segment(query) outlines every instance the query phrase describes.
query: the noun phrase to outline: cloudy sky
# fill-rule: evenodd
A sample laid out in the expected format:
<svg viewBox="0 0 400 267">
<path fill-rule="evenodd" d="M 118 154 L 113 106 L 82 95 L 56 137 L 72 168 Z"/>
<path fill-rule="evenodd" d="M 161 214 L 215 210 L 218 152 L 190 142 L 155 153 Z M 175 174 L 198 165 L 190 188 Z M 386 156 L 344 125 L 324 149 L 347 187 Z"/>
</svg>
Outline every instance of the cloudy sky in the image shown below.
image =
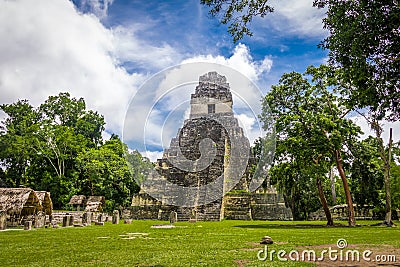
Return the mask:
<svg viewBox="0 0 400 267">
<path fill-rule="evenodd" d="M 76 97 L 85 97 L 88 108 L 96 110 L 105 116 L 107 134 L 115 133 L 122 135 L 126 113 L 131 100 L 144 83 L 157 73 L 171 67 L 182 63 L 205 62 L 217 63 L 235 69 L 254 83 L 264 95 L 272 84 L 276 84 L 282 74 L 291 71 L 303 72 L 308 65 L 318 65 L 325 62 L 327 53 L 316 47 L 326 34 L 322 28 L 321 21 L 325 12 L 312 7 L 312 0 L 297 1 L 293 0 L 274 0 L 270 2 L 275 8 L 275 13 L 268 15 L 266 19 L 256 18 L 252 26 L 254 36 L 234 44 L 231 37 L 226 33 L 227 27 L 208 15 L 207 8 L 199 4 L 199 0 L 162 1 L 150 0 L 36 0 L 0 0 L 0 96 L 0 103 L 10 103 L 20 99 L 29 99 L 33 105 L 40 105 L 48 96 L 67 91 Z M 241 114 L 237 114 L 243 126 L 251 131 L 254 118 Z M 176 124 L 171 124 L 168 129 L 164 129 L 166 137 L 174 136 L 182 121 L 174 120 Z M 162 143 L 148 148 L 150 158 L 155 159 L 162 152 Z M 160 134 L 164 124 L 152 121 L 148 132 Z M 365 131 L 369 130 L 365 123 L 359 120 Z M 395 130 L 395 136 L 398 141 L 399 136 Z"/>
</svg>

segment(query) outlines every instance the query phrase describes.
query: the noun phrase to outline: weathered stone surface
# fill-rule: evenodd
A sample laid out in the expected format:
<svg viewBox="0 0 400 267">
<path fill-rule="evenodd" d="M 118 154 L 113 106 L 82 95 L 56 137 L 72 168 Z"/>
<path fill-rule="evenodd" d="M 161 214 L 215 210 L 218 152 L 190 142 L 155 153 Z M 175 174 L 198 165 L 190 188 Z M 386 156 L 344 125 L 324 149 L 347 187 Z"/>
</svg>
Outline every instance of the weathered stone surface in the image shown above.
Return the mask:
<svg viewBox="0 0 400 267">
<path fill-rule="evenodd" d="M 261 241 L 260 244 L 273 244 L 273 241 L 271 237 L 269 236 L 264 236 Z"/>
<path fill-rule="evenodd" d="M 157 225 L 152 225 L 151 228 L 158 229 L 166 229 L 175 228 L 175 226 L 170 224 L 161 224 Z"/>
<path fill-rule="evenodd" d="M 66 215 L 63 217 L 62 226 L 63 227 L 68 227 L 70 224 L 70 215 Z"/>
<path fill-rule="evenodd" d="M 131 224 L 132 223 L 132 219 L 124 219 L 124 224 Z"/>
<path fill-rule="evenodd" d="M 100 226 L 104 226 L 104 222 L 99 222 L 95 221 L 95 225 Z"/>
<path fill-rule="evenodd" d="M 34 227 L 36 228 L 40 228 L 44 226 L 45 224 L 46 217 L 44 213 L 42 212 L 40 212 L 34 216 Z"/>
<path fill-rule="evenodd" d="M 7 216 L 6 212 L 0 211 L 0 230 L 5 230 L 7 227 Z"/>
<path fill-rule="evenodd" d="M 87 223 L 85 224 L 89 225 L 91 224 L 92 216 L 91 212 L 86 212 L 82 214 L 82 222 L 83 224 Z"/>
<path fill-rule="evenodd" d="M 251 207 L 251 195 L 248 193 L 237 193 L 233 194 L 229 193 L 224 197 L 224 217 L 225 219 L 236 220 L 251 220 L 252 218 Z"/>
<path fill-rule="evenodd" d="M 169 220 L 171 224 L 176 222 L 178 221 L 177 212 L 173 211 L 170 213 L 170 217 Z"/>
<path fill-rule="evenodd" d="M 68 215 L 69 221 L 69 226 L 73 226 L 74 222 L 74 216 L 72 215 Z"/>
<path fill-rule="evenodd" d="M 24 226 L 24 230 L 31 230 L 32 228 L 32 221 L 27 220 L 26 222 L 25 220 Z"/>
<path fill-rule="evenodd" d="M 118 210 L 114 210 L 113 212 L 112 221 L 113 224 L 119 224 L 120 215 Z"/>
<path fill-rule="evenodd" d="M 283 197 L 279 194 L 275 192 L 268 192 L 264 193 L 255 193 L 251 194 L 251 204 L 252 220 L 292 220 L 293 218 L 292 214 L 290 209 L 286 207 Z"/>
<path fill-rule="evenodd" d="M 277 194 L 262 196 L 248 192 L 249 174 L 249 167 L 255 160 L 249 157 L 250 144 L 232 111 L 232 93 L 225 77 L 215 72 L 210 72 L 199 77 L 199 83 L 195 89 L 195 93 L 191 95 L 191 108 L 189 119 L 185 120 L 182 128 L 178 130 L 177 136 L 171 139 L 169 148 L 165 149 L 162 158 L 157 160 L 155 168 L 157 175 L 148 174 L 147 180 L 153 181 L 153 186 L 146 189 L 147 193 L 141 192 L 132 198 L 132 219 L 147 219 L 170 220 L 171 212 L 176 212 L 178 221 L 198 220 L 213 221 L 218 221 L 225 218 L 245 220 L 258 219 L 262 220 L 271 219 L 292 219 L 291 213 Z M 196 194 L 184 195 L 180 188 L 168 186 L 172 184 L 184 187 L 198 187 Z M 228 195 L 223 197 L 227 188 L 242 191 L 247 193 L 238 196 Z M 211 183 L 216 183 L 211 190 L 204 186 Z M 156 196 L 164 201 L 158 201 L 149 195 Z M 164 203 L 174 203 L 175 206 L 169 206 Z M 204 205 L 196 203 L 209 203 Z"/>
</svg>

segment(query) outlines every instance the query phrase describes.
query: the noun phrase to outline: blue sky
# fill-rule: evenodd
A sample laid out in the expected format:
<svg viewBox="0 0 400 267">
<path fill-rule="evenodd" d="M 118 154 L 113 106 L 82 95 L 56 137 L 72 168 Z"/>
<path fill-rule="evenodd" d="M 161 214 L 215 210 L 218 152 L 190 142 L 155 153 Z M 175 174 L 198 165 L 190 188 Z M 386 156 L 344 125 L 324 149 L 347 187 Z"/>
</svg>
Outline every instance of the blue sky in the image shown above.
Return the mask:
<svg viewBox="0 0 400 267">
<path fill-rule="evenodd" d="M 227 31 L 227 26 L 219 24 L 218 20 L 209 16 L 207 7 L 200 5 L 198 0 L 165 1 L 113 0 L 45 0 L 38 1 L 24 0 L 7 1 L 0 0 L 0 103 L 9 103 L 21 99 L 29 99 L 33 105 L 38 105 L 49 96 L 68 91 L 75 97 L 85 97 L 88 108 L 96 110 L 105 116 L 107 124 L 105 138 L 112 133 L 122 134 L 126 112 L 132 98 L 144 82 L 155 74 L 172 66 L 189 62 L 205 62 L 222 64 L 240 72 L 257 85 L 264 95 L 272 84 L 276 84 L 283 73 L 293 71 L 303 72 L 309 64 L 318 65 L 326 61 L 327 52 L 316 47 L 326 34 L 322 28 L 323 11 L 312 7 L 312 0 L 297 1 L 293 0 L 271 0 L 276 11 L 263 19 L 257 18 L 252 22 L 253 37 L 246 37 L 235 45 Z M 157 135 L 164 130 L 163 136 L 171 137 L 175 135 L 182 122 L 178 120 L 167 129 L 152 121 L 150 134 Z M 153 159 L 161 155 L 162 146 L 153 145 L 149 155 Z M 254 119 L 240 113 L 243 125 L 251 128 Z"/>
<path fill-rule="evenodd" d="M 221 55 L 225 57 L 230 57 L 236 45 L 227 31 L 227 26 L 220 24 L 216 18 L 212 18 L 208 13 L 208 7 L 200 5 L 199 0 L 177 1 L 122 1 L 116 0 L 109 3 L 107 9 L 97 10 L 93 1 L 81 0 L 72 1 L 81 12 L 94 13 L 100 18 L 104 26 L 110 29 L 121 27 L 128 29 L 133 29 L 135 38 L 148 42 L 156 46 L 169 46 L 174 48 L 182 59 L 197 55 Z M 286 0 L 276 6 L 276 13 L 269 15 L 266 19 L 256 18 L 252 25 L 254 37 L 246 37 L 239 42 L 244 44 L 249 48 L 251 56 L 255 61 L 260 60 L 269 55 L 275 61 L 270 73 L 279 77 L 282 73 L 290 71 L 302 71 L 310 64 L 319 64 L 323 63 L 327 53 L 317 48 L 318 43 L 322 40 L 325 34 L 322 29 L 321 18 L 325 15 L 323 11 L 312 7 L 312 1 L 302 1 L 300 5 Z M 124 64 L 128 71 L 155 71 L 152 67 L 127 60 Z M 106 1 L 100 1 L 103 7 Z M 265 80 L 273 81 L 266 76 Z M 294 18 L 288 17 L 294 14 Z"/>
</svg>

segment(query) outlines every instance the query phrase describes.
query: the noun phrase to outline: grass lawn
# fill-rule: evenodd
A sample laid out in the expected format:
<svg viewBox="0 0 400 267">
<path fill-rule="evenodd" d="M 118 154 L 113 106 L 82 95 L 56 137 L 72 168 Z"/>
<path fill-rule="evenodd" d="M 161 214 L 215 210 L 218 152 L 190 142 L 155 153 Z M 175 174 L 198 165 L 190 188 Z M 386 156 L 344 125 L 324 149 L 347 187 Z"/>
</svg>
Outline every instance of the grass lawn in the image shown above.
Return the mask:
<svg viewBox="0 0 400 267">
<path fill-rule="evenodd" d="M 370 250 L 374 252 L 396 254 L 397 264 L 400 264 L 400 227 L 391 228 L 370 226 L 375 221 L 357 221 L 363 227 L 325 227 L 324 222 L 240 221 L 207 222 L 187 223 L 176 223 L 174 229 L 155 229 L 150 226 L 157 224 L 167 224 L 167 222 L 153 221 L 133 221 L 131 225 L 105 223 L 105 226 L 91 226 L 82 228 L 34 229 L 30 231 L 12 230 L 0 232 L 0 266 L 7 266 L 314 266 L 314 262 L 279 261 L 275 253 L 273 260 L 259 261 L 256 254 L 265 246 L 258 243 L 265 234 L 272 237 L 274 244 L 268 246 L 269 250 L 284 250 L 288 252 L 294 249 L 298 250 L 313 249 L 320 251 L 330 246 L 334 249 L 338 249 L 336 243 L 339 238 L 347 239 L 348 249 Z"/>
</svg>

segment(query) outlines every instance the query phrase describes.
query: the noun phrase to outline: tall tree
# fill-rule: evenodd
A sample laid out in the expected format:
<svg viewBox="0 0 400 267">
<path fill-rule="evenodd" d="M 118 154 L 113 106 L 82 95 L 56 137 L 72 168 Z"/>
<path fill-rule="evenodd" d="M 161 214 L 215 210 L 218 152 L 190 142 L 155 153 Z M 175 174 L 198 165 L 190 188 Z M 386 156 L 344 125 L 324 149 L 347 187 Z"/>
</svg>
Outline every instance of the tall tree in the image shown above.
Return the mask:
<svg viewBox="0 0 400 267">
<path fill-rule="evenodd" d="M 396 120 L 400 118 L 400 45 L 400 3 L 395 0 L 379 0 L 375 1 L 361 0 L 353 1 L 316 0 L 313 5 L 327 9 L 327 16 L 324 20 L 324 27 L 330 31 L 330 35 L 321 43 L 321 47 L 329 50 L 329 61 L 331 65 L 342 69 L 342 83 L 348 85 L 342 88 L 341 93 L 347 100 L 348 106 L 353 109 L 362 108 L 368 111 L 368 121 L 371 127 L 375 132 L 377 138 L 381 140 L 382 127 L 380 121 L 384 118 L 391 120 Z M 386 216 L 384 224 L 391 226 L 390 175 L 390 149 L 385 151 L 383 141 L 378 146 L 385 165 Z"/>
<path fill-rule="evenodd" d="M 134 174 L 132 170 L 129 166 L 126 159 L 128 152 L 126 145 L 122 143 L 120 139 L 116 136 L 112 136 L 110 140 L 106 141 L 101 147 L 91 148 L 78 155 L 77 159 L 77 163 L 81 173 L 80 182 L 80 193 L 88 195 L 103 195 L 106 199 L 106 206 L 107 210 L 111 210 L 129 205 L 133 194 L 139 191 L 139 188 L 134 179 Z"/>
<path fill-rule="evenodd" d="M 321 206 L 320 200 L 325 198 L 325 194 L 321 197 L 320 192 L 315 190 L 316 184 L 316 176 L 306 168 L 304 162 L 301 163 L 293 159 L 290 161 L 283 161 L 276 164 L 272 167 L 268 174 L 271 178 L 271 184 L 275 185 L 279 191 L 283 194 L 286 203 L 292 212 L 294 220 L 307 220 L 310 213 L 320 208 Z M 333 221 L 331 217 L 329 218 L 331 212 L 327 212 L 327 217 L 328 225 L 332 225 Z M 281 159 L 281 156 L 277 156 L 277 160 Z"/>
<path fill-rule="evenodd" d="M 1 122 L 0 129 L 0 157 L 1 165 L 4 165 L 7 171 L 7 176 L 6 180 L 8 185 L 13 187 L 26 186 L 27 180 L 27 169 L 30 163 L 31 151 L 33 144 L 32 134 L 37 130 L 37 124 L 40 118 L 39 113 L 31 106 L 27 100 L 18 100 L 16 103 L 0 105 L 0 108 L 7 116 L 5 120 Z"/>
<path fill-rule="evenodd" d="M 378 120 L 384 117 L 395 120 L 400 117 L 400 48 L 399 44 L 400 40 L 400 3 L 395 0 L 359 0 L 355 1 L 331 0 L 316 0 L 313 5 L 327 9 L 327 16 L 324 20 L 324 26 L 330 33 L 321 44 L 321 47 L 329 50 L 329 61 L 332 65 L 344 69 L 342 79 L 350 85 L 340 92 L 348 97 L 349 104 L 355 108 L 368 108 L 375 113 Z"/>
<path fill-rule="evenodd" d="M 69 93 L 61 93 L 56 96 L 51 96 L 38 108 L 32 107 L 27 100 L 21 100 L 11 104 L 2 104 L 0 108 L 6 113 L 7 117 L 0 125 L 0 161 L 5 170 L 5 179 L 6 185 L 15 187 L 24 186 L 30 186 L 38 190 L 44 190 L 51 191 L 54 205 L 58 208 L 62 207 L 77 190 L 78 170 L 76 166 L 76 158 L 78 154 L 90 148 L 99 146 L 102 142 L 101 135 L 104 128 L 104 118 L 96 112 L 86 110 L 85 100 L 71 97 Z"/>
<path fill-rule="evenodd" d="M 391 167 L 392 165 L 391 172 L 391 187 L 393 191 L 392 198 L 393 209 L 397 209 L 397 211 L 400 211 L 400 142 L 397 142 L 399 143 L 393 145 L 393 153 L 392 162 Z"/>
<path fill-rule="evenodd" d="M 384 174 L 382 168 L 382 161 L 378 152 L 379 142 L 376 138 L 370 136 L 364 140 L 352 144 L 349 148 L 352 155 L 352 160 L 350 169 L 351 177 L 351 189 L 356 203 L 361 207 L 365 205 L 370 205 L 379 206 L 381 201 L 379 197 L 379 193 L 382 189 L 382 185 L 384 184 Z"/>
<path fill-rule="evenodd" d="M 324 170 L 329 171 L 331 162 L 335 162 L 344 187 L 348 209 L 349 225 L 355 226 L 355 218 L 352 198 L 343 165 L 343 156 L 345 144 L 354 142 L 360 132 L 360 128 L 344 117 L 348 111 L 328 89 L 334 86 L 335 82 L 329 68 L 321 65 L 319 68 L 309 67 L 305 75 L 311 75 L 312 79 L 308 80 L 300 74 L 293 72 L 282 76 L 278 85 L 272 86 L 272 90 L 264 99 L 264 108 L 261 117 L 264 120 L 272 115 L 276 122 L 276 128 L 278 143 L 283 146 L 290 160 L 295 159 L 307 159 L 309 167 L 314 169 L 317 186 L 325 212 L 330 212 L 322 194 L 320 181 L 323 177 Z M 269 106 L 271 114 L 267 111 L 266 106 Z"/>
</svg>

